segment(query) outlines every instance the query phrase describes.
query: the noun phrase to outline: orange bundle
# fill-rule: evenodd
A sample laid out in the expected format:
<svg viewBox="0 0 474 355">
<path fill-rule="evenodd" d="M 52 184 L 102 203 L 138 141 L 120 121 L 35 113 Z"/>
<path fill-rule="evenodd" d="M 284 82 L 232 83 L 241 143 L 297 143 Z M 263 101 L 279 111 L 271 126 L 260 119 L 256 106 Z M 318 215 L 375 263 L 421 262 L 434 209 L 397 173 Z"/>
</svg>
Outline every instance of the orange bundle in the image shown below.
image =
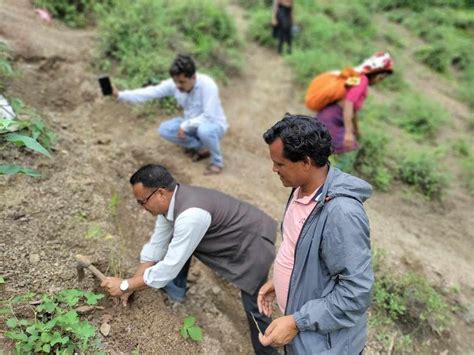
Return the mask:
<svg viewBox="0 0 474 355">
<path fill-rule="evenodd" d="M 360 74 L 352 68 L 346 68 L 339 72 L 326 72 L 319 75 L 314 78 L 308 88 L 305 97 L 305 105 L 311 110 L 318 111 L 332 103 L 343 99 L 346 93 L 346 88 L 349 86 L 354 86 L 360 84 Z"/>
</svg>

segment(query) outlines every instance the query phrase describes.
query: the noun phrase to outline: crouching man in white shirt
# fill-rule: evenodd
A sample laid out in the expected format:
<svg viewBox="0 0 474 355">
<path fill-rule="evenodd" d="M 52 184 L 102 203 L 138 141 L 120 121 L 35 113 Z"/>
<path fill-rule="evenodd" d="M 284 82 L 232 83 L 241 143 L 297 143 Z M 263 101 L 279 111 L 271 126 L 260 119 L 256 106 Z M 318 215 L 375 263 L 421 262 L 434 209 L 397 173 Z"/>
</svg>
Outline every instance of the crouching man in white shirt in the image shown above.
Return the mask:
<svg viewBox="0 0 474 355">
<path fill-rule="evenodd" d="M 114 95 L 121 101 L 132 103 L 139 103 L 172 95 L 183 109 L 183 116 L 170 119 L 162 122 L 158 130 L 161 137 L 175 144 L 182 146 L 192 157 L 192 161 L 198 161 L 210 156 L 210 163 L 206 169 L 205 174 L 219 174 L 222 170 L 224 163 L 220 147 L 220 141 L 223 137 L 228 126 L 219 95 L 219 90 L 214 80 L 209 76 L 196 72 L 196 66 L 192 58 L 186 55 L 178 55 L 173 62 L 169 71 L 171 78 L 163 81 L 158 85 L 132 90 L 128 90 L 117 92 L 114 88 Z"/>
</svg>

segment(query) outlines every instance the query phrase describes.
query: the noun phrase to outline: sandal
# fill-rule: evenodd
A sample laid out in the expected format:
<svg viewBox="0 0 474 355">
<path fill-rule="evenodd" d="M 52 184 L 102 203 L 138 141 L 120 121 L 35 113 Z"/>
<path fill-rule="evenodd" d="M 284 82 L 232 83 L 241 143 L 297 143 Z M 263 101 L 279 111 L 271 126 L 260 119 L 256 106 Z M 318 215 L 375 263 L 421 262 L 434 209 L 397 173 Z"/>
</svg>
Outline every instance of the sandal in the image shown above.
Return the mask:
<svg viewBox="0 0 474 355">
<path fill-rule="evenodd" d="M 223 168 L 215 165 L 210 164 L 212 165 L 208 165 L 204 173 L 204 175 L 216 175 L 221 173 Z"/>
<path fill-rule="evenodd" d="M 210 152 L 208 150 L 204 150 L 206 151 L 196 152 L 192 157 L 192 162 L 197 162 L 199 161 L 207 158 L 210 157 Z"/>
</svg>

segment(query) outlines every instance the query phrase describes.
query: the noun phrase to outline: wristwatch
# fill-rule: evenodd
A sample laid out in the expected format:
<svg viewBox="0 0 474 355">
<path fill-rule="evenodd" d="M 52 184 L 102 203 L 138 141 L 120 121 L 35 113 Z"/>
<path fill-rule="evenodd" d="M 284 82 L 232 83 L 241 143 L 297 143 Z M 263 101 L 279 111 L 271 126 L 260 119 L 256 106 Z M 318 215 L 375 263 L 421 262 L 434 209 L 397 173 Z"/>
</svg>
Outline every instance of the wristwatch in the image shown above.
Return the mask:
<svg viewBox="0 0 474 355">
<path fill-rule="evenodd" d="M 128 290 L 129 286 L 128 280 L 124 279 L 126 280 L 123 280 L 120 284 L 120 290 L 124 292 Z"/>
</svg>

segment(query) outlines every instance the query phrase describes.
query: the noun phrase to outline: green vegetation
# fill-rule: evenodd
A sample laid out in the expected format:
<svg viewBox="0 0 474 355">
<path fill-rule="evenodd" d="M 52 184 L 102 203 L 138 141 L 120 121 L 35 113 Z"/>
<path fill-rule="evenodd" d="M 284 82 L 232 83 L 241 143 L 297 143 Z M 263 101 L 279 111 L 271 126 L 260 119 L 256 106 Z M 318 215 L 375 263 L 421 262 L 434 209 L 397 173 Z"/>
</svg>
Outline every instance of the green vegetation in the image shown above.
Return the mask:
<svg viewBox="0 0 474 355">
<path fill-rule="evenodd" d="M 0 41 L 0 93 L 2 93 L 5 89 L 5 79 L 13 75 L 13 70 L 12 66 L 10 62 L 10 57 L 7 45 L 4 42 Z"/>
<path fill-rule="evenodd" d="M 45 124 L 35 111 L 30 109 L 26 109 L 19 99 L 14 99 L 11 103 L 17 117 L 27 116 L 27 119 L 16 119 L 0 118 L 0 147 L 11 147 L 18 146 L 22 151 L 25 147 L 32 151 L 51 157 L 49 150 L 56 141 L 56 137 L 54 133 L 47 128 Z M 14 164 L 10 165 L 0 165 L 0 174 L 10 175 L 14 174 L 21 173 L 34 177 L 40 177 L 39 171 Z"/>
<path fill-rule="evenodd" d="M 109 210 L 112 216 L 112 217 L 116 217 L 117 213 L 117 209 L 120 201 L 120 199 L 119 195 L 115 192 L 114 192 L 111 197 L 108 206 Z"/>
<path fill-rule="evenodd" d="M 412 153 L 402 160 L 399 167 L 400 179 L 407 184 L 415 186 L 421 193 L 431 198 L 440 198 L 447 185 L 447 178 L 445 174 L 439 171 L 436 157 L 432 154 L 424 151 L 421 151 Z"/>
<path fill-rule="evenodd" d="M 47 128 L 40 116 L 32 109 L 26 107 L 20 99 L 16 98 L 12 98 L 8 100 L 15 115 L 12 119 L 11 114 L 2 114 L 10 111 L 6 105 L 0 112 L 0 150 L 10 150 L 16 146 L 26 153 L 25 148 L 37 153 L 50 157 L 49 151 L 56 140 L 55 134 Z M 13 69 L 9 61 L 8 48 L 0 41 L 0 95 L 3 95 L 6 88 L 6 79 L 14 74 Z M 33 169 L 14 164 L 0 165 L 0 175 L 10 175 L 22 173 L 34 177 L 40 176 L 39 172 Z M 8 101 L 4 103 L 8 106 Z"/>
<path fill-rule="evenodd" d="M 65 22 L 67 26 L 78 28 L 83 27 L 94 22 L 96 5 L 96 1 L 92 0 L 34 0 L 35 7 L 46 8 L 51 14 L 55 18 L 59 19 Z"/>
<path fill-rule="evenodd" d="M 300 31 L 295 37 L 293 54 L 287 56 L 287 60 L 294 69 L 296 79 L 303 85 L 307 85 L 308 81 L 317 73 L 328 70 L 340 69 L 347 66 L 351 66 L 373 53 L 374 49 L 372 41 L 376 33 L 371 17 L 362 4 L 355 2 L 327 2 L 301 1 L 296 4 L 296 10 L 297 21 Z M 268 7 L 256 6 L 251 10 L 249 32 L 251 37 L 263 45 L 274 46 L 275 40 L 271 38 L 271 30 L 270 25 L 271 13 Z"/>
<path fill-rule="evenodd" d="M 361 175 L 369 179 L 374 185 L 376 187 L 382 190 L 386 190 L 390 187 L 392 180 L 392 175 L 385 165 L 387 156 L 387 146 L 388 140 L 387 136 L 380 131 L 369 126 L 363 128 L 365 132 L 361 138 L 361 148 L 358 150 L 354 167 Z"/>
<path fill-rule="evenodd" d="M 66 289 L 52 295 L 41 295 L 41 302 L 37 307 L 31 306 L 29 302 L 36 296 L 33 292 L 13 297 L 1 303 L 0 314 L 9 317 L 5 323 L 9 330 L 4 333 L 5 337 L 14 341 L 17 354 L 28 353 L 52 353 L 61 354 L 88 353 L 98 353 L 101 344 L 97 341 L 93 343 L 96 333 L 96 328 L 87 321 L 81 319 L 75 308 L 81 305 L 95 305 L 104 295 L 75 289 Z"/>
<path fill-rule="evenodd" d="M 374 254 L 374 269 L 377 275 L 373 296 L 373 301 L 371 315 L 369 321 L 372 329 L 377 329 L 375 336 L 385 348 L 384 352 L 390 349 L 397 353 L 413 353 L 415 339 L 421 344 L 432 333 L 439 335 L 448 328 L 451 322 L 451 315 L 450 308 L 441 294 L 432 287 L 425 279 L 414 273 L 407 273 L 403 275 L 395 274 L 392 269 L 388 270 L 384 265 L 384 255 L 377 250 Z"/>
<path fill-rule="evenodd" d="M 441 127 L 448 122 L 448 113 L 437 103 L 419 94 L 409 94 L 405 91 L 396 96 L 388 106 L 385 112 L 390 112 L 390 119 L 399 126 L 408 132 L 412 134 L 415 138 L 422 139 L 434 138 Z"/>
<path fill-rule="evenodd" d="M 169 77 L 168 70 L 171 62 L 178 53 L 187 53 L 193 55 L 199 65 L 199 69 L 209 72 L 215 77 L 222 78 L 239 73 L 241 63 L 240 47 L 241 43 L 237 36 L 235 24 L 223 7 L 209 0 L 202 1 L 194 0 L 190 1 L 180 0 L 171 1 L 165 0 L 143 0 L 131 2 L 123 0 L 114 0 L 106 12 L 102 12 L 98 22 L 100 43 L 99 54 L 103 71 L 115 67 L 124 85 L 139 86 L 160 81 Z"/>
<path fill-rule="evenodd" d="M 427 43 L 416 51 L 416 57 L 430 68 L 441 73 L 451 73 L 452 77 L 459 79 L 461 83 L 459 93 L 461 98 L 474 107 L 474 52 L 470 49 L 472 45 L 472 35 L 474 28 L 474 10 L 470 1 L 418 1 L 414 2 L 406 1 L 396 1 L 378 0 L 383 10 L 389 10 L 387 17 L 394 22 L 401 23 Z"/>
<path fill-rule="evenodd" d="M 462 176 L 462 181 L 468 192 L 473 196 L 474 196 L 474 155 L 469 155 L 461 160 Z"/>
<path fill-rule="evenodd" d="M 195 322 L 195 318 L 191 316 L 188 316 L 188 317 L 184 319 L 182 327 L 180 329 L 180 334 L 183 338 L 187 339 L 189 338 L 194 341 L 198 341 L 196 342 L 202 341 L 202 330 Z"/>
</svg>

